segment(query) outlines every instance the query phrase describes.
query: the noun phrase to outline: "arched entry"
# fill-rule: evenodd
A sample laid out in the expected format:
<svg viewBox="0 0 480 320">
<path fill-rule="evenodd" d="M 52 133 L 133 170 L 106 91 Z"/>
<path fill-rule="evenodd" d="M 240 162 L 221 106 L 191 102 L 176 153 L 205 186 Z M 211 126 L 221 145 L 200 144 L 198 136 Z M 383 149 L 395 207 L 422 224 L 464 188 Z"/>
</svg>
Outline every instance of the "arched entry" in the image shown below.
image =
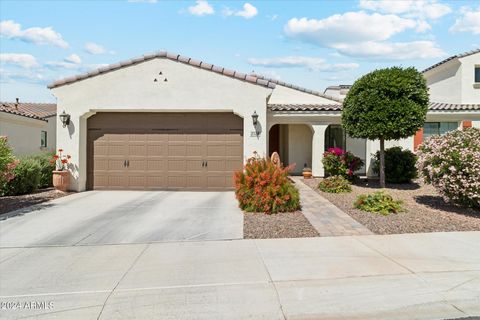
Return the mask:
<svg viewBox="0 0 480 320">
<path fill-rule="evenodd" d="M 305 124 L 277 124 L 272 126 L 269 132 L 269 156 L 275 151 L 279 153 L 281 161 L 284 165 L 288 165 L 295 164 L 295 168 L 291 173 L 296 175 L 301 174 L 304 167 L 312 167 L 312 145 L 313 133 L 311 128 Z"/>
</svg>

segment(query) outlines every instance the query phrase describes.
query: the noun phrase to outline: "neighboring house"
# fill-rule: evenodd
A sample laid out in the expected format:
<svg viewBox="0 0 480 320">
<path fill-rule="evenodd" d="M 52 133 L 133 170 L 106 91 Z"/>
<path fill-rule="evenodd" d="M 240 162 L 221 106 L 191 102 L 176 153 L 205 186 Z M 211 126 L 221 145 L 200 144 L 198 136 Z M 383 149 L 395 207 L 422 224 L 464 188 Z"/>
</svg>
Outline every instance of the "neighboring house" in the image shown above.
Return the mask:
<svg viewBox="0 0 480 320">
<path fill-rule="evenodd" d="M 346 95 L 352 86 L 353 85 L 339 85 L 337 86 L 330 86 L 325 89 L 324 94 L 327 96 L 329 96 L 341 101 L 345 100 Z"/>
<path fill-rule="evenodd" d="M 284 164 L 296 164 L 295 173 L 299 174 L 304 166 L 312 167 L 314 176 L 323 176 L 322 156 L 327 147 L 345 147 L 364 159 L 369 170 L 371 165 L 370 155 L 379 148 L 379 142 L 347 137 L 341 127 L 341 101 L 321 93 L 279 81 L 238 72 L 172 53 L 158 52 L 95 70 L 88 73 L 54 82 L 49 86 L 57 99 L 58 111 L 70 115 L 70 123 L 65 127 L 57 121 L 57 145 L 71 155 L 71 190 L 96 189 L 150 189 L 203 190 L 232 188 L 233 172 L 242 168 L 243 162 L 255 152 L 262 156 L 268 156 L 274 151 L 278 151 Z M 426 118 L 438 121 L 459 121 L 467 118 L 480 120 L 480 103 L 466 111 L 463 106 L 455 104 L 439 109 L 433 104 Z M 408 140 L 413 145 L 413 137 Z"/>
<path fill-rule="evenodd" d="M 465 111 L 478 109 L 480 102 L 480 48 L 472 51 L 452 56 L 422 71 L 429 88 L 430 101 L 439 110 L 456 106 L 461 106 Z M 415 136 L 414 143 L 415 148 L 427 137 L 432 135 L 445 133 L 449 131 L 464 127 L 480 127 L 480 119 L 472 119 L 466 118 L 459 122 L 458 119 L 450 119 L 443 121 L 436 119 L 427 120 L 423 129 L 418 132 Z"/>
<path fill-rule="evenodd" d="M 19 102 L 17 98 L 17 102 L 0 102 L 0 136 L 7 136 L 9 145 L 12 147 L 15 155 L 25 155 L 37 153 L 41 151 L 52 151 L 56 149 L 56 104 L 44 103 L 27 103 Z"/>
</svg>

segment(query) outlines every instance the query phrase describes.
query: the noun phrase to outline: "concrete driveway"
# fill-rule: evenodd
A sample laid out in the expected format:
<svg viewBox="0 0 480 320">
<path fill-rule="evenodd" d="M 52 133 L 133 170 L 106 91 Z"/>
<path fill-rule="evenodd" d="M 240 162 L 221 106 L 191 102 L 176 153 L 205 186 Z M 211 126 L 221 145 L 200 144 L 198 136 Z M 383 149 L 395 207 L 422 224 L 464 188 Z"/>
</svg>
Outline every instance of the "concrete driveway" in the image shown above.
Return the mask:
<svg viewBox="0 0 480 320">
<path fill-rule="evenodd" d="M 147 243 L 161 241 L 207 240 L 243 239 L 243 215 L 237 204 L 233 192 L 211 192 L 135 191 L 91 191 L 64 197 L 32 209 L 25 210 L 23 214 L 0 221 L 0 247 L 46 246 L 51 245 L 59 246 L 106 244 Z"/>
</svg>

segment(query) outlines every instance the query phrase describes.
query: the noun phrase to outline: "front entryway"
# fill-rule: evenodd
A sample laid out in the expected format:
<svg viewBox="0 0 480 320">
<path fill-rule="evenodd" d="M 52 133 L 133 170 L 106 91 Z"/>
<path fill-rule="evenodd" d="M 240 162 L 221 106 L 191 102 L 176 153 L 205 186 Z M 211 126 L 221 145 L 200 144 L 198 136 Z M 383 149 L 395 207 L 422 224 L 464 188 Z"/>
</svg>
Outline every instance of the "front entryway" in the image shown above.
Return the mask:
<svg viewBox="0 0 480 320">
<path fill-rule="evenodd" d="M 233 173 L 242 167 L 243 159 L 243 119 L 231 113 L 153 113 L 105 112 L 96 114 L 88 119 L 87 158 L 87 189 L 187 190 L 218 190 L 233 189 Z"/>
</svg>

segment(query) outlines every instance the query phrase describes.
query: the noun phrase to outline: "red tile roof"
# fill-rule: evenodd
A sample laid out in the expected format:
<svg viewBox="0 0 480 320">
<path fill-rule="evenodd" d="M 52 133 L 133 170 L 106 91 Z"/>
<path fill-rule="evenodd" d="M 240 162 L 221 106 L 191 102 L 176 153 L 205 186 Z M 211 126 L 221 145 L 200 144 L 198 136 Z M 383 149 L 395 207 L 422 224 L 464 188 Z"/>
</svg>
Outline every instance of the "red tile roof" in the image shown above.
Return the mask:
<svg viewBox="0 0 480 320">
<path fill-rule="evenodd" d="M 269 88 L 275 88 L 275 83 L 258 77 L 252 76 L 232 70 L 227 69 L 201 61 L 169 52 L 163 51 L 144 55 L 140 57 L 113 64 L 82 74 L 58 80 L 47 86 L 51 89 L 78 81 L 122 68 L 140 63 L 157 58 L 164 58 L 183 63 L 196 67 L 217 73 L 233 78 Z"/>
<path fill-rule="evenodd" d="M 11 102 L 0 102 L 0 112 L 4 112 L 34 119 L 43 120 L 48 117 L 56 115 L 56 104 L 48 103 L 27 103 L 19 102 L 21 103 Z"/>
<path fill-rule="evenodd" d="M 342 111 L 342 104 L 337 104 L 333 103 L 331 104 L 269 104 L 268 106 L 271 111 Z M 457 104 L 445 103 L 429 102 L 429 111 L 480 111 L 480 104 Z"/>
</svg>

